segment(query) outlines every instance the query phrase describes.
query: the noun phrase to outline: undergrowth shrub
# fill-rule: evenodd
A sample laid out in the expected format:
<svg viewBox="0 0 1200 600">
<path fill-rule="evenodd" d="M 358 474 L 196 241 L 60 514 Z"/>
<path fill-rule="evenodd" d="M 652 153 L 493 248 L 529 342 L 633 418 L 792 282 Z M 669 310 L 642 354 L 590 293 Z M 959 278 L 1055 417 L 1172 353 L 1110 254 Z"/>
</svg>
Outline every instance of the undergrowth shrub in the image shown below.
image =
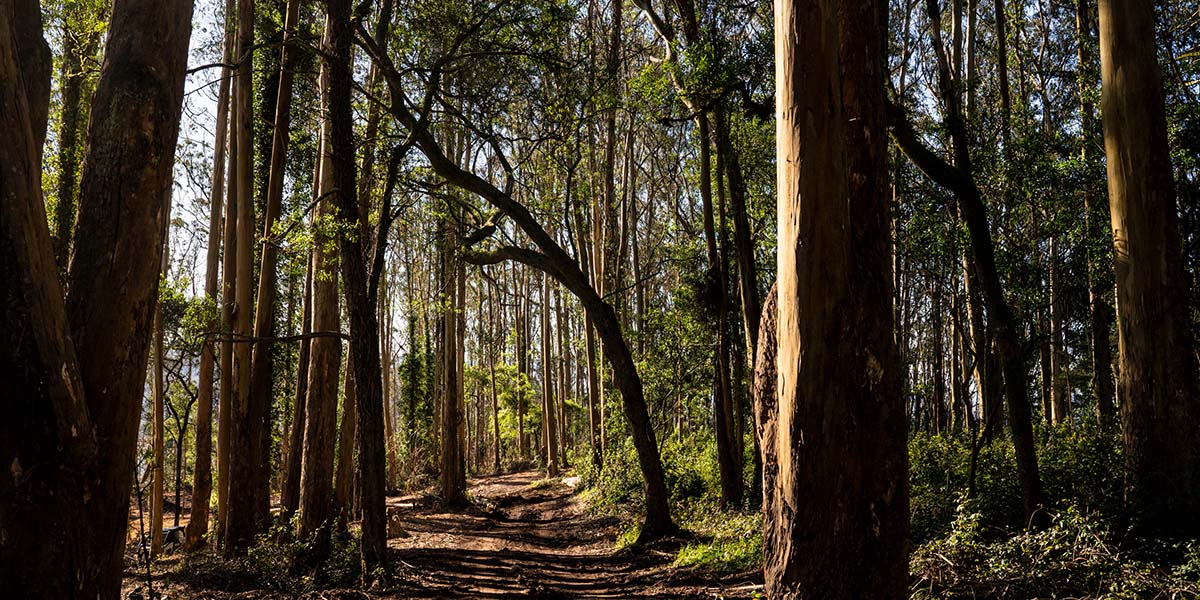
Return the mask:
<svg viewBox="0 0 1200 600">
<path fill-rule="evenodd" d="M 955 521 L 955 508 L 968 487 L 971 449 L 971 440 L 965 436 L 947 436 L 914 433 L 909 442 L 910 486 L 910 539 L 916 544 L 944 535 Z M 976 496 L 974 502 L 980 513 L 988 516 L 986 524 L 995 528 L 1018 529 L 1024 516 L 1012 447 L 1007 441 L 995 440 L 980 448 L 976 469 Z"/>
<path fill-rule="evenodd" d="M 688 543 L 679 551 L 673 565 L 679 567 L 687 567 L 717 573 L 729 573 L 750 571 L 761 567 L 763 546 L 762 519 L 760 511 L 720 510 L 716 504 L 708 501 L 689 502 L 676 516 L 684 527 L 696 536 L 697 540 Z"/>
<path fill-rule="evenodd" d="M 1053 597 L 1068 593 L 1139 594 L 1138 590 L 1191 589 L 1178 582 L 1194 581 L 1200 573 L 1200 552 L 1193 560 L 1187 547 L 1140 543 L 1135 550 L 1126 542 L 1115 543 L 1112 532 L 1127 531 L 1121 511 L 1123 460 L 1118 432 L 1100 429 L 1086 420 L 1073 428 L 1035 428 L 1040 469 L 1048 508 L 1054 516 L 1054 527 L 1038 533 L 1027 533 L 1014 450 L 1004 429 L 978 449 L 974 497 L 966 499 L 971 467 L 972 440 L 966 434 L 938 435 L 914 432 L 909 440 L 911 523 L 910 532 L 916 593 L 993 597 Z M 711 432 L 701 431 L 682 436 L 673 435 L 661 441 L 662 460 L 673 513 L 679 525 L 696 536 L 678 554 L 674 565 L 717 572 L 745 571 L 761 566 L 762 524 L 758 506 L 720 509 L 720 484 L 715 445 Z M 617 547 L 628 547 L 637 537 L 643 499 L 642 481 L 633 444 L 617 425 L 611 432 L 603 468 L 592 467 L 589 455 L 577 456 L 575 461 L 587 501 L 593 510 L 619 518 L 624 523 Z M 751 454 L 746 454 L 747 497 L 754 497 Z M 1164 570 L 1172 574 L 1167 580 L 1156 574 Z"/>
<path fill-rule="evenodd" d="M 334 534 L 331 539 L 330 554 L 326 560 L 318 562 L 312 560 L 313 539 L 299 539 L 294 533 L 295 523 L 276 523 L 268 532 L 258 537 L 245 556 L 228 558 L 212 553 L 204 553 L 193 555 L 181 563 L 175 577 L 191 581 L 194 586 L 233 592 L 247 590 L 270 590 L 295 593 L 331 588 L 355 587 L 361 583 L 362 573 L 359 548 L 360 538 L 356 531 L 346 535 Z"/>
<path fill-rule="evenodd" d="M 1199 598 L 1200 547 L 1195 544 L 1165 544 L 1161 542 L 1145 542 L 1142 546 L 1184 558 L 1176 563 L 1155 563 L 1137 558 L 1146 550 L 1124 549 L 1113 543 L 1112 531 L 1094 514 L 1085 514 L 1073 506 L 1054 513 L 1051 526 L 1041 531 L 1027 531 L 1008 537 L 991 540 L 985 535 L 984 518 L 969 502 L 959 506 L 953 527 L 944 535 L 916 548 L 911 556 L 911 571 L 913 575 L 912 598 L 921 600 L 936 598 L 997 598 L 1001 599 L 1048 598 Z"/>
<path fill-rule="evenodd" d="M 1074 427 L 1037 428 L 1039 471 L 1047 504 L 1051 509 L 1073 506 L 1085 514 L 1096 513 L 1106 523 L 1118 523 L 1121 517 L 1123 455 L 1116 431 L 1104 431 L 1086 421 Z M 933 435 L 917 432 L 909 440 L 911 522 L 910 538 L 915 545 L 946 535 L 955 522 L 957 506 L 968 488 L 971 450 L 971 439 L 965 435 Z M 990 442 L 981 447 L 977 461 L 976 486 L 972 506 L 983 516 L 981 525 L 985 534 L 995 536 L 1025 529 L 1024 513 L 1013 447 L 1003 431 Z"/>
<path fill-rule="evenodd" d="M 762 543 L 762 517 L 757 508 L 720 509 L 720 484 L 715 443 L 711 432 L 704 431 L 682 436 L 670 436 L 661 442 L 661 454 L 672 513 L 678 525 L 695 537 L 680 550 L 675 561 L 675 566 L 720 573 L 739 572 L 756 569 L 761 565 Z M 619 440 L 611 439 L 602 469 L 596 469 L 588 456 L 577 456 L 575 462 L 586 499 L 592 510 L 620 518 L 623 524 L 616 543 L 617 550 L 631 547 L 638 536 L 644 495 L 640 469 L 632 442 L 625 436 Z M 751 465 L 746 464 L 747 480 L 752 476 Z M 748 495 L 752 491 L 748 480 L 746 491 Z"/>
<path fill-rule="evenodd" d="M 1057 426 L 1043 433 L 1044 444 L 1039 453 L 1039 465 L 1047 501 L 1052 505 L 1072 504 L 1087 514 L 1096 513 L 1105 521 L 1115 523 L 1123 519 L 1123 447 L 1117 429 L 1104 430 L 1098 427 L 1090 415 L 1081 424 L 1074 427 Z"/>
</svg>

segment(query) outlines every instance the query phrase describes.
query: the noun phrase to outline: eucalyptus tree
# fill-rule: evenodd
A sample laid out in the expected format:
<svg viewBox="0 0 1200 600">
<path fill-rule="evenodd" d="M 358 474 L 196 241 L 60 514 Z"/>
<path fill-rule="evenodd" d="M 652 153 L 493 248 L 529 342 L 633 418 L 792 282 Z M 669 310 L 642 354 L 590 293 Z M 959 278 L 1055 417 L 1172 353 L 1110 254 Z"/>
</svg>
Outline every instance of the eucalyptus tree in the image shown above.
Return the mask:
<svg viewBox="0 0 1200 600">
<path fill-rule="evenodd" d="M 95 95 L 82 170 L 73 249 L 66 279 L 68 292 L 60 285 L 41 190 L 41 148 L 46 126 L 50 65 L 45 50 L 38 2 L 15 0 L 0 5 L 0 93 L 5 109 L 0 116 L 9 141 L 0 147 L 5 174 L 0 180 L 0 246 L 8 259 L 0 267 L 0 287 L 5 298 L 3 373 L 8 384 L 0 394 L 0 455 L 14 474 L 0 482 L 0 525 L 6 540 L 0 551 L 0 580 L 33 597 L 117 598 L 120 592 L 138 421 L 166 224 L 166 208 L 180 117 L 193 2 L 117 1 Z"/>
<path fill-rule="evenodd" d="M 764 479 L 772 482 L 764 502 L 764 575 L 767 593 L 773 598 L 902 598 L 908 594 L 907 534 L 908 506 L 906 431 L 893 327 L 889 240 L 890 230 L 886 142 L 884 24 L 881 4 L 831 0 L 791 0 L 776 4 L 776 96 L 778 188 L 777 373 L 759 370 L 767 379 L 775 378 L 774 403 L 767 399 L 759 418 L 764 431 Z"/>
<path fill-rule="evenodd" d="M 259 437 L 268 439 L 271 428 L 272 383 L 274 368 L 274 339 L 276 331 L 276 306 L 280 244 L 276 237 L 276 225 L 282 209 L 283 188 L 290 130 L 295 59 L 298 49 L 293 47 L 298 33 L 300 0 L 287 0 L 276 99 L 274 108 L 272 142 L 269 161 L 267 191 L 262 218 L 261 249 L 253 319 L 253 342 L 249 371 L 247 419 L 253 420 Z M 254 508 L 257 514 L 255 532 L 265 523 L 262 519 L 269 505 L 270 487 L 269 443 L 259 446 L 259 458 L 254 465 L 256 473 L 248 481 L 254 495 Z"/>
<path fill-rule="evenodd" d="M 186 534 L 186 547 L 196 548 L 205 542 L 209 527 L 209 517 L 212 488 L 212 416 L 216 354 L 215 341 L 207 335 L 202 343 L 198 377 L 198 400 L 192 510 Z M 230 90 L 229 67 L 222 67 L 218 88 L 210 195 L 210 211 L 208 229 L 204 292 L 205 301 L 215 308 L 218 304 L 218 291 L 222 242 L 222 202 L 225 192 L 225 160 Z M 223 41 L 223 63 L 232 63 L 233 37 L 229 31 L 233 16 L 233 0 L 227 0 Z M 217 325 L 216 311 L 208 311 L 205 330 L 214 331 Z"/>
<path fill-rule="evenodd" d="M 378 293 L 391 211 L 386 193 L 373 255 L 362 236 L 354 233 L 368 218 L 356 197 L 357 189 L 352 104 L 353 71 L 352 66 L 353 25 L 350 0 L 334 0 L 328 3 L 328 41 L 330 56 L 326 57 L 328 73 L 329 162 L 339 229 L 340 264 L 349 321 L 349 328 L 357 421 L 356 443 L 362 499 L 361 558 L 367 569 L 386 563 L 385 460 L 381 364 L 377 310 Z"/>
<path fill-rule="evenodd" d="M 311 339 L 307 374 L 302 468 L 299 501 L 300 515 L 298 533 L 302 538 L 316 536 L 315 554 L 320 558 L 328 554 L 333 504 L 334 449 L 337 429 L 337 394 L 342 348 L 340 339 L 323 336 Z M 311 329 L 317 332 L 338 332 L 341 328 L 338 290 L 339 272 L 339 257 L 332 224 L 332 216 L 335 210 L 331 196 L 336 184 L 332 176 L 330 137 L 328 66 L 322 63 L 320 79 L 321 100 L 320 139 L 315 171 L 314 192 L 316 206 L 312 225 L 314 234 L 311 264 Z"/>
<path fill-rule="evenodd" d="M 1100 49 L 1102 72 L 1101 111 L 1104 129 L 1118 299 L 1121 411 L 1127 466 L 1127 495 L 1145 530 L 1168 534 L 1195 527 L 1196 471 L 1194 452 L 1200 393 L 1188 306 L 1188 290 L 1181 253 L 1175 185 L 1170 160 L 1162 83 L 1157 65 L 1153 5 L 1125 0 L 1099 1 Z"/>
<path fill-rule="evenodd" d="M 263 525 L 256 507 L 257 487 L 261 485 L 263 453 L 261 443 L 265 398 L 253 398 L 251 393 L 253 314 L 250 308 L 253 304 L 252 274 L 255 209 L 252 189 L 254 160 L 251 142 L 254 105 L 252 66 L 254 38 L 254 0 L 238 0 L 235 56 L 239 57 L 233 87 L 231 118 L 237 152 L 230 155 L 235 174 L 229 185 L 236 190 L 236 203 L 230 202 L 228 210 L 236 216 L 233 239 L 236 249 L 233 283 L 235 306 L 230 334 L 234 339 L 232 370 L 224 373 L 229 389 L 228 450 L 230 454 L 226 497 L 226 510 L 222 527 L 223 550 L 227 553 L 245 552 Z M 230 274 L 226 271 L 227 287 Z"/>
</svg>

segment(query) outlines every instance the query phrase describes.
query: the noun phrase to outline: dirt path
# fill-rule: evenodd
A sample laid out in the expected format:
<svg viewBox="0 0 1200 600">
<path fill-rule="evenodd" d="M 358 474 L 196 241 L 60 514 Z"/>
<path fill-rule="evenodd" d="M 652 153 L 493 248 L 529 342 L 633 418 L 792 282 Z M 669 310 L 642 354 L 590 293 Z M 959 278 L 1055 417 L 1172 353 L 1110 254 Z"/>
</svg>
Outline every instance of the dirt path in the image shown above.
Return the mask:
<svg viewBox="0 0 1200 600">
<path fill-rule="evenodd" d="M 635 552 L 612 552 L 617 532 L 615 520 L 586 515 L 570 486 L 562 483 L 533 487 L 540 475 L 533 471 L 476 480 L 469 490 L 477 506 L 464 512 L 448 513 L 421 507 L 411 498 L 389 499 L 389 510 L 411 537 L 389 540 L 399 572 L 397 587 L 387 590 L 397 597 L 452 598 L 715 598 L 748 597 L 755 588 L 752 576 L 732 577 L 717 581 L 670 567 L 675 548 L 668 544 Z"/>
<path fill-rule="evenodd" d="M 618 531 L 617 520 L 587 513 L 569 482 L 542 482 L 540 473 L 532 471 L 472 480 L 469 491 L 475 504 L 460 511 L 446 512 L 431 496 L 388 497 L 389 530 L 392 534 L 389 544 L 393 575 L 387 584 L 367 590 L 331 589 L 301 593 L 312 584 L 291 579 L 304 573 L 271 572 L 269 584 L 240 561 L 226 561 L 206 552 L 189 557 L 173 553 L 154 564 L 155 590 L 165 598 L 202 598 L 207 600 L 368 599 L 430 598 L 508 599 L 745 598 L 761 588 L 759 574 L 716 577 L 670 566 L 683 540 L 665 540 L 652 547 L 614 553 Z M 123 598 L 144 598 L 145 566 L 138 566 L 129 552 Z"/>
</svg>

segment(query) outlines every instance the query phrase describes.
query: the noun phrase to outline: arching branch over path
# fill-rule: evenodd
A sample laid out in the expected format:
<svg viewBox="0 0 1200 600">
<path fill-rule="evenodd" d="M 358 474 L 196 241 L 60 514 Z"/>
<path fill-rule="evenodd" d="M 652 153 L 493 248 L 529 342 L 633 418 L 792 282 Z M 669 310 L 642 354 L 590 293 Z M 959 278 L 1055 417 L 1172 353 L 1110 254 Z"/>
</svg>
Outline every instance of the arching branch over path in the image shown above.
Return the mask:
<svg viewBox="0 0 1200 600">
<path fill-rule="evenodd" d="M 387 109 L 407 130 L 411 140 L 427 158 L 435 172 L 450 183 L 482 198 L 509 217 L 537 247 L 537 251 L 514 248 L 504 248 L 490 255 L 469 255 L 465 258 L 478 264 L 492 264 L 505 260 L 516 260 L 547 273 L 569 289 L 581 302 L 600 336 L 605 354 L 614 370 L 614 379 L 623 399 L 622 408 L 629 425 L 643 477 L 646 502 L 641 538 L 645 540 L 673 532 L 675 527 L 670 515 L 662 464 L 644 396 L 642 382 L 621 331 L 621 327 L 613 307 L 598 294 L 578 264 L 531 214 L 527 207 L 512 198 L 510 194 L 471 172 L 464 170 L 448 157 L 428 127 L 425 117 L 426 109 L 417 114 L 404 90 L 403 78 L 382 47 L 360 27 L 358 40 L 378 66 L 388 88 L 391 102 Z M 437 89 L 438 72 L 436 68 L 428 89 Z M 424 100 L 426 108 L 431 101 L 428 96 Z"/>
</svg>

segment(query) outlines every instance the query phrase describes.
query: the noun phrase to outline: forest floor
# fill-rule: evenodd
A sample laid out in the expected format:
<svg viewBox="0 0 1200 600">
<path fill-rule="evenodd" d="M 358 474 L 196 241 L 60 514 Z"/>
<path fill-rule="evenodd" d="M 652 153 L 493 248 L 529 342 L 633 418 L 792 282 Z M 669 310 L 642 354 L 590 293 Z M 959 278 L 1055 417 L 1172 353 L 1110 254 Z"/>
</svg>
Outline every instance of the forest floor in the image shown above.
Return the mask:
<svg viewBox="0 0 1200 600">
<path fill-rule="evenodd" d="M 309 592 L 303 598 L 469 598 L 492 599 L 523 598 L 558 599 L 579 598 L 745 598 L 761 592 L 759 573 L 719 576 L 673 566 L 676 554 L 686 540 L 666 540 L 643 548 L 615 550 L 620 523 L 614 518 L 589 513 L 573 489 L 574 478 L 546 480 L 536 471 L 473 479 L 468 490 L 474 504 L 453 513 L 438 506 L 428 494 L 388 498 L 391 576 L 385 585 L 377 583 L 367 590 L 340 589 Z M 196 560 L 167 559 L 155 569 L 165 582 L 157 587 L 169 598 L 289 598 L 299 596 L 275 585 L 260 590 L 213 574 L 210 565 L 199 568 L 207 575 L 190 577 L 188 564 Z M 126 594 L 135 593 L 144 581 L 144 568 L 130 567 L 126 574 Z"/>
</svg>

